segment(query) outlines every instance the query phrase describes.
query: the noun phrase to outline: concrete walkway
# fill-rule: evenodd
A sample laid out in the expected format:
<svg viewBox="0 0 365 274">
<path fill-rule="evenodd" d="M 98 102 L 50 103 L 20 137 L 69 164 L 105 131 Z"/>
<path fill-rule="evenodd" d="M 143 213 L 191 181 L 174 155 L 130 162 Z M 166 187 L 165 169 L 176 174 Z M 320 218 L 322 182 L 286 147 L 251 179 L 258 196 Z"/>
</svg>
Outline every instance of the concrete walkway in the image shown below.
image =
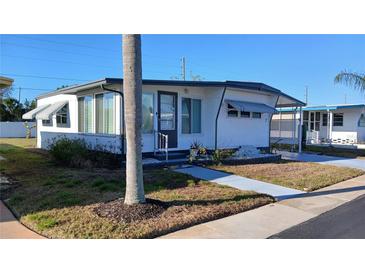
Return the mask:
<svg viewBox="0 0 365 274">
<path fill-rule="evenodd" d="M 4 202 L 0 201 L 0 239 L 41 239 L 45 238 L 36 233 L 30 230 L 21 224 L 14 216 L 10 211 L 3 203 Z"/>
<path fill-rule="evenodd" d="M 365 170 L 365 160 L 357 159 L 352 159 L 340 157 L 337 157 L 321 155 L 305 153 L 297 153 L 285 151 L 280 151 L 277 153 L 281 154 L 283 159 L 300 161 L 307 162 L 313 162 L 321 164 L 332 165 L 336 166 L 343 167 L 355 168 Z"/>
<path fill-rule="evenodd" d="M 213 182 L 218 184 L 230 186 L 236 188 L 243 190 L 247 190 L 270 195 L 276 198 L 277 200 L 281 200 L 289 198 L 305 193 L 305 192 L 281 186 L 252 179 L 247 178 L 240 176 L 234 175 L 224 172 L 214 170 L 206 168 L 195 166 L 186 166 L 186 167 L 175 169 L 176 172 L 178 172 L 191 175 L 197 178 Z"/>
<path fill-rule="evenodd" d="M 245 239 L 250 238 L 267 238 L 271 236 L 335 208 L 360 196 L 365 194 L 365 175 L 330 186 L 314 192 L 304 194 L 292 199 L 288 199 L 252 210 L 228 217 L 198 225 L 163 236 L 162 238 L 218 238 L 216 239 L 226 238 L 230 239 L 237 238 Z"/>
</svg>

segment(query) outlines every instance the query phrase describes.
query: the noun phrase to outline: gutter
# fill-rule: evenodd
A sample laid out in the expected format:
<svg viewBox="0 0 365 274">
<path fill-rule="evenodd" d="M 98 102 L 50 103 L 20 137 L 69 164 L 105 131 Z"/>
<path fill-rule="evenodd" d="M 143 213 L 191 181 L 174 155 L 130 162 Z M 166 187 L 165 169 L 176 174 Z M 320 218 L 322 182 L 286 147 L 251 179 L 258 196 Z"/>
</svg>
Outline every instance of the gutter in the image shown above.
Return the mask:
<svg viewBox="0 0 365 274">
<path fill-rule="evenodd" d="M 103 91 L 107 91 L 119 94 L 122 98 L 121 108 L 122 112 L 120 124 L 120 131 L 122 136 L 121 137 L 121 151 L 123 154 L 125 150 L 124 143 L 124 138 L 125 134 L 124 133 L 125 127 L 124 110 L 124 96 L 123 92 L 105 87 L 104 83 L 103 85 L 102 83 L 100 86 Z M 123 133 L 122 131 L 123 128 Z"/>
<path fill-rule="evenodd" d="M 222 96 L 221 98 L 219 107 L 217 113 L 215 121 L 215 150 L 217 150 L 217 140 L 218 136 L 217 138 L 218 128 L 218 121 L 219 115 L 222 105 L 226 91 L 227 86 L 225 86 L 223 92 L 222 91 Z"/>
</svg>

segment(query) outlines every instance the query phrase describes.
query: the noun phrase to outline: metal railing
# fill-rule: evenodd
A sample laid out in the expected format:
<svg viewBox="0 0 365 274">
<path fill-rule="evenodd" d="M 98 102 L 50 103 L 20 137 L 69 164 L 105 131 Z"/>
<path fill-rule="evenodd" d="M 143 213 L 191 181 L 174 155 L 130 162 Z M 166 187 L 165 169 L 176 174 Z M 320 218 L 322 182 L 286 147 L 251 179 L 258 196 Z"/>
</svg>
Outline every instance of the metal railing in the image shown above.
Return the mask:
<svg viewBox="0 0 365 274">
<path fill-rule="evenodd" d="M 155 151 L 156 153 L 156 149 L 158 152 L 164 152 L 166 157 L 165 160 L 168 161 L 168 135 L 164 134 L 161 133 L 156 131 L 157 135 L 157 150 L 156 148 Z"/>
</svg>

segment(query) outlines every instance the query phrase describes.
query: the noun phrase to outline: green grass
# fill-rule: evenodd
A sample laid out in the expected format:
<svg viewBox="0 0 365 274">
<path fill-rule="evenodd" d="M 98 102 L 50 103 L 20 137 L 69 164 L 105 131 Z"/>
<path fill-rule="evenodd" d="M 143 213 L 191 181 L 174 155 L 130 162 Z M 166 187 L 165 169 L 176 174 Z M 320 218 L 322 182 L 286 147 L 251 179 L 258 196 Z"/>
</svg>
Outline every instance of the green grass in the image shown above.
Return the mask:
<svg viewBox="0 0 365 274">
<path fill-rule="evenodd" d="M 159 217 L 149 220 L 139 221 L 127 224 L 100 217 L 94 213 L 93 208 L 101 203 L 124 197 L 125 191 L 125 174 L 120 170 L 68 168 L 56 165 L 45 151 L 34 149 L 29 149 L 8 144 L 0 144 L 0 155 L 7 159 L 0 162 L 3 173 L 17 181 L 17 186 L 13 192 L 1 193 L 1 196 L 23 223 L 46 237 L 55 238 L 150 238 L 193 225 L 238 213 L 273 202 L 271 197 L 264 195 L 221 186 L 196 179 L 190 176 L 174 172 L 168 169 L 153 169 L 144 171 L 144 181 L 146 197 L 170 202 L 174 205 L 170 207 Z"/>
</svg>

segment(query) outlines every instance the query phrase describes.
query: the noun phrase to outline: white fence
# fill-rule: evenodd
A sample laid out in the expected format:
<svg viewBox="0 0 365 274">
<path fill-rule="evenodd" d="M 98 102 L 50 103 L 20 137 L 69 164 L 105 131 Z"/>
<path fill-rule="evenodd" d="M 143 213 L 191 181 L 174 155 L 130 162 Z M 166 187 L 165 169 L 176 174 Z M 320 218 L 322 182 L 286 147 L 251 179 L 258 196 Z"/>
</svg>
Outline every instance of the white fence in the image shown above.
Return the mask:
<svg viewBox="0 0 365 274">
<path fill-rule="evenodd" d="M 24 122 L 0 122 L 0 138 L 25 138 L 26 136 L 26 129 L 24 125 Z M 36 137 L 36 127 L 33 127 L 31 131 L 31 137 Z M 28 125 L 31 127 L 35 125 L 37 123 L 33 122 L 28 122 Z"/>
</svg>

